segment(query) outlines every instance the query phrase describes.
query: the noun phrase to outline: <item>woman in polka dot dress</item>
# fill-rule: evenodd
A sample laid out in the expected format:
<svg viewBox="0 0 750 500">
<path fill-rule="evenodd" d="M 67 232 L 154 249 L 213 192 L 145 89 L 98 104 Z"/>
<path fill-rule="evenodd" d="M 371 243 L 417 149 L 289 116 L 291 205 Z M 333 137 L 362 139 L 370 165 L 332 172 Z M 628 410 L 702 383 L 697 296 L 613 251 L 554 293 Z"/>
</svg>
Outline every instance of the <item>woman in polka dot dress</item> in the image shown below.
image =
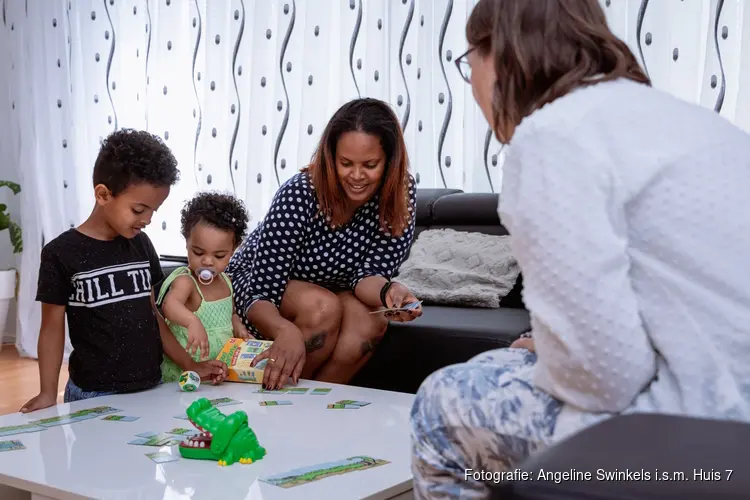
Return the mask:
<svg viewBox="0 0 750 500">
<path fill-rule="evenodd" d="M 717 113 L 655 89 L 627 45 L 612 34 L 599 0 L 479 0 L 467 23 L 468 52 L 457 63 L 500 142 L 508 144 L 499 209 L 500 217 L 512 236 L 513 250 L 524 276 L 524 301 L 531 314 L 532 334 L 509 348 L 485 352 L 465 363 L 445 367 L 429 376 L 418 390 L 412 412 L 414 498 L 488 498 L 492 473 L 511 472 L 531 454 L 604 419 L 627 413 L 659 413 L 750 422 L 750 213 L 746 207 L 750 185 L 750 136 Z"/>
<path fill-rule="evenodd" d="M 345 384 L 365 363 L 384 334 L 388 321 L 409 321 L 421 315 L 421 307 L 393 314 L 369 314 L 382 307 L 400 307 L 418 300 L 405 286 L 392 280 L 410 250 L 414 234 L 416 199 L 414 178 L 408 173 L 408 157 L 398 119 L 386 103 L 372 99 L 357 99 L 346 104 L 338 110 L 327 125 L 311 164 L 286 182 L 279 188 L 264 219 L 233 257 L 227 270 L 233 279 L 237 312 L 250 332 L 257 337 L 274 340 L 272 347 L 253 361 L 268 359 L 263 387 L 270 389 L 281 388 L 290 376 L 295 384 L 300 377 Z"/>
</svg>

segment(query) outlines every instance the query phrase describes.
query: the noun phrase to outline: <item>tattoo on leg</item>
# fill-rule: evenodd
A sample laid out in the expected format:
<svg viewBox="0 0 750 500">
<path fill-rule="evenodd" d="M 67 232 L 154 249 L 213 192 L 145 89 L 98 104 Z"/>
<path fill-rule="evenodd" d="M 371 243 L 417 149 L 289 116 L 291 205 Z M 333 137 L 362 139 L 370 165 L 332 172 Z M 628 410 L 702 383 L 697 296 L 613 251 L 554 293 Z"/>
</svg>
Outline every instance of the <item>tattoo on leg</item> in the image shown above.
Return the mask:
<svg viewBox="0 0 750 500">
<path fill-rule="evenodd" d="M 379 336 L 369 340 L 363 341 L 361 345 L 362 355 L 364 356 L 368 354 L 373 351 L 383 338 L 383 336 Z"/>
<path fill-rule="evenodd" d="M 368 340 L 362 342 L 361 346 L 362 354 L 363 356 L 368 354 L 373 351 L 374 347 L 372 341 Z"/>
<path fill-rule="evenodd" d="M 306 352 L 309 353 L 319 350 L 323 348 L 325 344 L 326 334 L 327 333 L 323 332 L 315 335 L 306 341 L 305 340 Z"/>
</svg>

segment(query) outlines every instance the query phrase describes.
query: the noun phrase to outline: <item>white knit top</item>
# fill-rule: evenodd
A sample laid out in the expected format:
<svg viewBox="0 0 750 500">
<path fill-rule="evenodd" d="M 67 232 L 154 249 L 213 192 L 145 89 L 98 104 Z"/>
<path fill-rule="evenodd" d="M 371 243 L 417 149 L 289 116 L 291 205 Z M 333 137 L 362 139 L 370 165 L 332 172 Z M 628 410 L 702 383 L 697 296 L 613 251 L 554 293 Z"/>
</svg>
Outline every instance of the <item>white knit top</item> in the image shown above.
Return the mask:
<svg viewBox="0 0 750 500">
<path fill-rule="evenodd" d="M 715 113 L 641 84 L 620 80 L 578 90 L 539 109 L 520 124 L 507 150 L 499 213 L 513 237 L 514 250 L 524 276 L 524 300 L 532 315 L 533 334 L 538 355 L 534 383 L 566 404 L 556 424 L 556 440 L 609 413 L 644 411 L 750 421 L 750 136 Z"/>
</svg>

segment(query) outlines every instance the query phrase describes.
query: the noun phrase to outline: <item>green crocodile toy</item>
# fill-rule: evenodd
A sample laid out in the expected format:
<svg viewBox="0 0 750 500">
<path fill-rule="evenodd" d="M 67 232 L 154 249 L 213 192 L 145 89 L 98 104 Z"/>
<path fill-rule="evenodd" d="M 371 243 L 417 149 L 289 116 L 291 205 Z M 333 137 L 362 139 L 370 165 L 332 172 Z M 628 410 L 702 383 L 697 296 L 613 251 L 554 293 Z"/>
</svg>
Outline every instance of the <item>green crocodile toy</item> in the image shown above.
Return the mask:
<svg viewBox="0 0 750 500">
<path fill-rule="evenodd" d="M 265 456 L 266 450 L 260 445 L 254 432 L 249 428 L 247 414 L 243 411 L 237 411 L 227 416 L 214 407 L 207 398 L 200 398 L 192 403 L 186 411 L 189 421 L 200 431 L 200 435 L 187 437 L 179 446 L 180 455 L 185 458 L 192 459 L 213 460 L 222 466 L 231 465 L 236 462 L 248 464 L 261 459 Z"/>
</svg>

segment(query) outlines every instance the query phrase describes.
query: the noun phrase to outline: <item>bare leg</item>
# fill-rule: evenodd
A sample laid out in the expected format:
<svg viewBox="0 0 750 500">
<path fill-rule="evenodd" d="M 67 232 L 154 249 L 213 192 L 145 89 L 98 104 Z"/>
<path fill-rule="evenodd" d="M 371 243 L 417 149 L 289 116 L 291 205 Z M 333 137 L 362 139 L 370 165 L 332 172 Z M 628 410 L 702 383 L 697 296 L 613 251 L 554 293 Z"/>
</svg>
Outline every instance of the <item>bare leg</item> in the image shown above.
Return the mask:
<svg viewBox="0 0 750 500">
<path fill-rule="evenodd" d="M 370 358 L 375 347 L 384 336 L 388 323 L 387 319 L 381 314 L 370 315 L 371 309 L 356 298 L 352 292 L 343 292 L 338 295 L 343 309 L 343 316 L 338 340 L 329 360 L 325 363 L 315 375 L 315 379 L 331 383 L 347 384 Z"/>
<path fill-rule="evenodd" d="M 305 340 L 307 354 L 304 368 L 300 377 L 310 379 L 322 363 L 330 357 L 336 345 L 342 318 L 342 304 L 336 294 L 324 288 L 307 282 L 292 280 L 288 284 L 281 302 L 280 313 L 284 318 L 294 323 L 301 331 Z"/>
</svg>

